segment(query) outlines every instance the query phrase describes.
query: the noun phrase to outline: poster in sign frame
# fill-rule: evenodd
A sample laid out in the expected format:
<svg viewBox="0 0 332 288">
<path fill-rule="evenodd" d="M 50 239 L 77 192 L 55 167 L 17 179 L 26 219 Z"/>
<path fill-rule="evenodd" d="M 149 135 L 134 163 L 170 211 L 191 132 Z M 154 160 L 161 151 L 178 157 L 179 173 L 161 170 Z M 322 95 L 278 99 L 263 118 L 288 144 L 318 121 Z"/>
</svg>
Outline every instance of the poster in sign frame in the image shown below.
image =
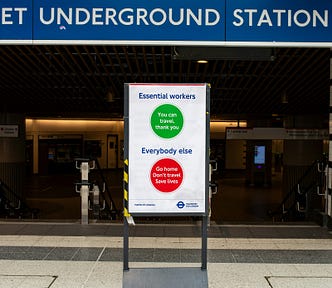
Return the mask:
<svg viewBox="0 0 332 288">
<path fill-rule="evenodd" d="M 208 167 L 209 159 L 208 155 L 209 139 L 209 84 L 174 84 L 134 83 L 125 85 L 125 157 L 128 161 L 128 211 L 132 215 L 206 215 L 208 208 Z"/>
</svg>

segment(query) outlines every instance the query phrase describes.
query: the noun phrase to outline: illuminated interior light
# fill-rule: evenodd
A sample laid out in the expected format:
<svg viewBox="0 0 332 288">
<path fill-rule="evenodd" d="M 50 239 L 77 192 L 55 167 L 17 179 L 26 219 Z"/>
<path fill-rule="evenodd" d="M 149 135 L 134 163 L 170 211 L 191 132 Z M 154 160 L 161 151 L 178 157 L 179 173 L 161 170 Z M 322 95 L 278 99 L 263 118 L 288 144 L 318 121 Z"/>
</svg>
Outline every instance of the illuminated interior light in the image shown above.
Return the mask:
<svg viewBox="0 0 332 288">
<path fill-rule="evenodd" d="M 197 60 L 197 63 L 202 64 L 206 64 L 209 62 L 207 60 L 201 59 L 202 60 Z"/>
</svg>

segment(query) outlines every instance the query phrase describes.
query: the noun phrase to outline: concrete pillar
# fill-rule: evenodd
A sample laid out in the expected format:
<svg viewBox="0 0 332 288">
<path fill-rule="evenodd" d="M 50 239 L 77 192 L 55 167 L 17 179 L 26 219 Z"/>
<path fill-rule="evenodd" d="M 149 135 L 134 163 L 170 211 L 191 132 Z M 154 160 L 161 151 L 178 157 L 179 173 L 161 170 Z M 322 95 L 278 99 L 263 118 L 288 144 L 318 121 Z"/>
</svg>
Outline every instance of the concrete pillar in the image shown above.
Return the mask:
<svg viewBox="0 0 332 288">
<path fill-rule="evenodd" d="M 13 191 L 20 197 L 22 197 L 24 193 L 23 185 L 24 181 L 25 171 L 25 119 L 23 115 L 7 113 L 0 113 L 0 124 L 2 129 L 2 133 L 0 135 L 0 179 Z M 17 127 L 17 133 L 13 132 Z M 4 133 L 4 129 L 8 131 L 8 133 Z"/>
</svg>

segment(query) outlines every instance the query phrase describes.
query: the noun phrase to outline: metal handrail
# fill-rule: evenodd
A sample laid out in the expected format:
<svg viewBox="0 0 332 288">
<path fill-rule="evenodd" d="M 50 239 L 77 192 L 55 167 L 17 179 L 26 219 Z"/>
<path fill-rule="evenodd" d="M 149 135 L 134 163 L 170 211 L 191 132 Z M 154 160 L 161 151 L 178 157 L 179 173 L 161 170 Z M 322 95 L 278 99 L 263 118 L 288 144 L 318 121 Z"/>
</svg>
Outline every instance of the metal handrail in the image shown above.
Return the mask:
<svg viewBox="0 0 332 288">
<path fill-rule="evenodd" d="M 0 179 L 0 183 L 1 195 L 4 201 L 4 208 L 7 210 L 17 210 L 17 211 L 25 209 L 30 213 L 33 219 L 38 212 L 37 209 L 33 209 L 30 207 L 28 205 L 24 200 L 23 198 L 22 198 L 9 187 L 4 181 Z M 15 202 L 14 202 L 10 199 L 14 199 Z"/>
<path fill-rule="evenodd" d="M 302 212 L 306 212 L 306 210 L 302 209 L 297 209 L 301 207 L 299 207 L 299 203 L 298 199 L 295 198 L 291 205 L 290 205 L 287 210 L 286 205 L 286 203 L 290 200 L 292 196 L 297 194 L 299 195 L 306 196 L 306 195 L 313 187 L 315 183 L 310 183 L 304 190 L 303 184 L 304 180 L 308 177 L 309 174 L 315 171 L 318 171 L 318 173 L 324 173 L 324 171 L 323 167 L 325 167 L 327 163 L 325 158 L 321 160 L 316 160 L 312 163 L 298 180 L 295 185 L 291 188 L 284 198 L 275 211 L 269 213 L 271 217 L 272 216 L 279 215 L 283 215 L 280 217 L 283 217 L 293 209 L 295 208 L 297 211 Z"/>
<path fill-rule="evenodd" d="M 104 175 L 99 162 L 98 159 L 93 159 L 96 168 L 95 171 L 98 171 L 100 177 L 103 184 L 103 192 L 105 193 L 100 193 L 101 196 L 102 194 L 103 199 L 109 207 L 113 209 L 110 209 L 116 212 L 116 214 L 120 215 L 121 212 L 116 208 L 116 205 L 111 194 L 110 190 L 108 185 L 106 185 L 107 181 L 105 176 Z M 111 206 L 107 204 L 107 200 L 105 194 L 106 194 L 109 199 L 110 203 L 111 201 Z"/>
</svg>

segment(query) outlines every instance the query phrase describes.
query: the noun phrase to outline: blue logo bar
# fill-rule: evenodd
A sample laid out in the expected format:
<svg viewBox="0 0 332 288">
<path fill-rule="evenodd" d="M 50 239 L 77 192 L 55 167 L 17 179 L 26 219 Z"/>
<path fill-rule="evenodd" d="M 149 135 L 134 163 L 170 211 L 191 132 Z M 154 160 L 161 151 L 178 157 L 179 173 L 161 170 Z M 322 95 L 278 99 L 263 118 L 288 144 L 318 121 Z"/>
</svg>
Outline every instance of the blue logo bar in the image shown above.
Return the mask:
<svg viewBox="0 0 332 288">
<path fill-rule="evenodd" d="M 287 42 L 292 43 L 332 43 L 332 0 L 291 0 L 254 0 L 250 1 L 236 0 L 217 0 L 195 1 L 188 0 L 170 1 L 163 0 L 145 1 L 124 0 L 120 1 L 90 0 L 78 0 L 74 1 L 62 0 L 0 0 L 0 41 L 9 40 L 53 41 L 89 41 L 95 43 L 102 41 L 127 43 L 128 41 L 139 42 L 191 42 L 197 45 L 206 42 L 210 44 L 223 45 L 228 42 L 263 43 Z"/>
</svg>

